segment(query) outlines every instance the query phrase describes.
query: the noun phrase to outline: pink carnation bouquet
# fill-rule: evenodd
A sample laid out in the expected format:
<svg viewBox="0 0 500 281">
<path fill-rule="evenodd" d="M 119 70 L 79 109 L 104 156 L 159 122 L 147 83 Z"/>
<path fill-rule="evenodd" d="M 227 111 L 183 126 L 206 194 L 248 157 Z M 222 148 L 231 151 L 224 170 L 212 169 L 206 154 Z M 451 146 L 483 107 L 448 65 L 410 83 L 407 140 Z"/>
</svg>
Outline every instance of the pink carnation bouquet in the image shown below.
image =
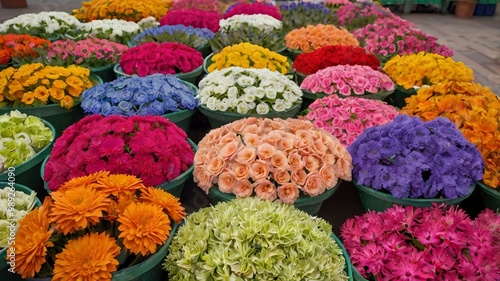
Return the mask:
<svg viewBox="0 0 500 281">
<path fill-rule="evenodd" d="M 218 22 L 222 19 L 222 15 L 217 12 L 205 11 L 194 9 L 190 9 L 188 10 L 171 10 L 165 15 L 160 19 L 160 26 L 169 25 L 176 25 L 180 24 L 186 26 L 191 26 L 195 28 L 206 28 L 214 32 L 218 31 L 220 27 Z"/>
<path fill-rule="evenodd" d="M 309 107 L 309 113 L 305 115 L 304 119 L 311 121 L 315 127 L 323 129 L 333 134 L 344 146 L 348 147 L 356 138 L 362 134 L 365 129 L 372 127 L 386 124 L 393 120 L 399 113 L 395 108 L 381 101 L 352 97 L 342 99 L 335 95 L 331 95 L 314 101 Z"/>
<path fill-rule="evenodd" d="M 186 10 L 195 9 L 203 11 L 222 13 L 224 9 L 224 7 L 222 3 L 218 0 L 176 0 L 173 4 L 169 11 L 176 10 Z"/>
<path fill-rule="evenodd" d="M 324 130 L 315 128 L 309 121 L 294 119 L 258 119 L 252 117 L 235 121 L 219 128 L 211 131 L 200 141 L 194 160 L 194 180 L 207 194 L 215 183 L 221 192 L 234 194 L 238 197 L 246 197 L 255 195 L 263 199 L 272 200 L 278 199 L 287 204 L 292 204 L 301 196 L 317 196 L 332 188 L 338 184 L 340 179 L 351 181 L 352 159 L 346 148 L 334 137 Z"/>
<path fill-rule="evenodd" d="M 462 210 L 457 206 L 448 207 L 443 204 L 427 208 L 406 207 L 396 206 L 379 213 L 370 211 L 364 215 L 349 219 L 341 226 L 341 236 L 354 266 L 365 279 L 381 281 L 386 280 L 433 280 L 440 281 L 463 280 L 500 280 L 500 214 L 488 209 L 479 214 L 474 221 Z"/>
<path fill-rule="evenodd" d="M 113 116 L 91 115 L 68 127 L 56 141 L 45 167 L 44 178 L 50 190 L 56 190 L 65 182 L 73 178 L 84 176 L 101 171 L 108 171 L 113 174 L 130 174 L 141 178 L 146 186 L 157 186 L 175 179 L 192 165 L 194 156 L 194 150 L 187 141 L 187 136 L 185 132 L 167 119 L 157 116 L 138 116 L 126 117 L 117 115 Z"/>
<path fill-rule="evenodd" d="M 186 45 L 173 42 L 147 42 L 130 49 L 122 55 L 119 63 L 124 73 L 131 75 L 136 74 L 141 77 L 157 73 L 166 74 L 186 73 L 194 70 L 202 65 L 203 61 L 202 54 L 197 50 Z"/>
<path fill-rule="evenodd" d="M 224 14 L 224 19 L 230 18 L 235 15 L 243 15 L 241 14 L 249 15 L 262 14 L 270 16 L 278 20 L 282 21 L 282 16 L 278 7 L 271 5 L 263 3 L 257 2 L 251 3 L 240 3 L 233 6 Z"/>
<path fill-rule="evenodd" d="M 338 65 L 325 68 L 313 74 L 306 77 L 300 85 L 301 89 L 305 90 L 310 93 L 319 97 L 333 94 L 343 96 L 356 96 L 360 97 L 378 99 L 382 100 L 394 91 L 395 84 L 387 75 L 368 66 L 352 65 Z"/>
</svg>

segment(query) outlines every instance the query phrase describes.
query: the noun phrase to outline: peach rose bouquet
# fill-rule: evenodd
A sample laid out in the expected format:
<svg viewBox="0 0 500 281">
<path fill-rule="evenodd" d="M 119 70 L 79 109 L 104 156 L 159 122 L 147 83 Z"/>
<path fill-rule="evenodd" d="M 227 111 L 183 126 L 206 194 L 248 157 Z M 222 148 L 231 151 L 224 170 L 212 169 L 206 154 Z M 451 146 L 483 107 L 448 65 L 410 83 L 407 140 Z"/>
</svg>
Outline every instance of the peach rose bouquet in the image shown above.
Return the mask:
<svg viewBox="0 0 500 281">
<path fill-rule="evenodd" d="M 270 119 L 250 117 L 238 120 L 211 131 L 199 142 L 199 148 L 194 159 L 194 180 L 198 186 L 208 193 L 211 188 L 218 188 L 221 192 L 233 194 L 241 198 L 255 195 L 260 198 L 273 201 L 278 199 L 286 204 L 292 204 L 300 197 L 307 196 L 311 197 L 319 195 L 335 187 L 342 180 L 351 181 L 352 159 L 346 148 L 334 136 L 322 129 L 315 128 L 311 122 L 297 119 Z"/>
<path fill-rule="evenodd" d="M 318 25 L 310 25 L 298 29 L 294 29 L 285 36 L 285 41 L 286 47 L 292 50 L 306 52 L 311 52 L 322 47 L 339 45 L 348 46 L 359 46 L 359 42 L 350 32 L 345 29 L 340 29 L 334 25 L 316 24 Z"/>
</svg>

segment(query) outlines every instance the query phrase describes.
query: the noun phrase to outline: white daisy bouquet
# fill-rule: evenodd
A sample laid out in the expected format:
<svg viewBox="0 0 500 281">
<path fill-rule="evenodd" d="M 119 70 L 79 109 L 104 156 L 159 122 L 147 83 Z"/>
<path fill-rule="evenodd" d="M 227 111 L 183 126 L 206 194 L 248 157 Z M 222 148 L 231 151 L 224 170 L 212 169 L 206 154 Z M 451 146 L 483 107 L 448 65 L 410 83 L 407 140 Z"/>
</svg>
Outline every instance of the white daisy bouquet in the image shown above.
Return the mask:
<svg viewBox="0 0 500 281">
<path fill-rule="evenodd" d="M 134 38 L 143 31 L 148 28 L 157 26 L 158 22 L 154 18 L 146 18 L 137 23 L 135 22 L 118 19 L 114 19 L 94 20 L 90 22 L 83 24 L 83 30 L 82 37 L 86 38 L 91 35 L 98 38 L 102 39 L 106 39 L 110 41 L 126 45 Z"/>
</svg>

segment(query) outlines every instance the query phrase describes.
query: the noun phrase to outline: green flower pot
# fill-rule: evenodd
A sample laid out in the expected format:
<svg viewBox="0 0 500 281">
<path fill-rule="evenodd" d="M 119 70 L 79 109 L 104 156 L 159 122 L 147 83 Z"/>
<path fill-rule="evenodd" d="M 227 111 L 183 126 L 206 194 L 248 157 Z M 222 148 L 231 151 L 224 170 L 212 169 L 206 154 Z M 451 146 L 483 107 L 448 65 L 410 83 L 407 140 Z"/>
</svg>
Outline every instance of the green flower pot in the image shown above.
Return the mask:
<svg viewBox="0 0 500 281">
<path fill-rule="evenodd" d="M 413 88 L 408 90 L 407 90 L 397 85 L 392 95 L 387 96 L 384 100 L 385 101 L 390 105 L 392 105 L 400 109 L 401 109 L 406 106 L 406 98 L 410 97 L 416 94 L 417 90 Z"/>
<path fill-rule="evenodd" d="M 42 165 L 42 161 L 49 155 L 53 147 L 55 141 L 55 137 L 49 144 L 27 161 L 15 167 L 15 183 L 26 186 L 38 193 L 37 194 L 38 198 L 43 199 L 45 192 L 42 187 L 43 185 L 43 180 L 39 175 L 39 171 Z M 8 171 L 4 171 L 3 173 L 0 173 L 0 182 L 7 182 L 9 177 L 8 175 Z M 54 127 L 49 123 L 44 120 L 41 121 L 52 130 L 53 136 L 56 133 Z"/>
<path fill-rule="evenodd" d="M 209 56 L 212 52 L 212 50 L 210 44 L 207 43 L 207 45 L 202 47 L 198 49 L 197 50 L 202 54 L 203 58 L 205 58 Z"/>
<path fill-rule="evenodd" d="M 410 206 L 421 207 L 431 207 L 435 203 L 439 204 L 444 203 L 447 205 L 453 205 L 457 206 L 463 201 L 470 196 L 475 189 L 476 185 L 471 185 L 469 188 L 469 192 L 466 196 L 454 198 L 435 198 L 429 199 L 409 198 L 405 198 L 399 199 L 395 198 L 389 193 L 378 191 L 370 187 L 365 186 L 357 184 L 356 180 L 353 180 L 354 185 L 357 187 L 360 197 L 363 206 L 365 210 L 384 211 L 394 205 Z"/>
<path fill-rule="evenodd" d="M 491 209 L 495 211 L 500 209 L 500 193 L 499 191 L 487 186 L 482 182 L 478 182 L 478 184 L 480 188 L 480 193 L 483 199 L 484 204 L 486 208 Z"/>
<path fill-rule="evenodd" d="M 368 280 L 364 278 L 354 266 L 352 266 L 353 278 L 354 281 L 368 281 Z"/>
<path fill-rule="evenodd" d="M 345 270 L 349 278 L 348 280 L 351 281 L 353 281 L 353 267 L 348 254 L 345 248 L 342 243 L 334 233 L 332 233 L 331 236 L 335 241 L 340 248 L 341 248 L 345 261 L 345 266 L 344 270 Z"/>
<path fill-rule="evenodd" d="M 311 197 L 306 195 L 302 195 L 297 199 L 293 205 L 298 209 L 303 211 L 315 217 L 319 212 L 324 201 L 330 197 L 336 192 L 342 181 L 343 180 L 339 180 L 337 184 L 332 188 L 317 196 Z M 225 193 L 219 190 L 218 186 L 214 184 L 209 190 L 210 197 L 212 205 L 215 205 L 220 202 L 227 202 L 237 198 L 233 193 Z"/>
<path fill-rule="evenodd" d="M 200 65 L 199 67 L 190 72 L 184 73 L 176 73 L 175 76 L 182 80 L 183 80 L 190 83 L 195 84 L 198 77 L 202 73 L 203 69 L 203 65 Z M 128 77 L 137 76 L 137 74 L 130 75 L 123 72 L 122 67 L 118 64 L 116 64 L 113 69 L 117 77 Z"/>
<path fill-rule="evenodd" d="M 89 68 L 91 74 L 98 77 L 104 82 L 110 82 L 116 79 L 117 78 L 115 73 L 113 69 L 115 65 L 111 63 L 111 65 L 102 66 L 102 67 L 93 68 Z"/>
<path fill-rule="evenodd" d="M 6 247 L 0 250 L 0 269 L 4 268 L 8 265 L 6 259 L 7 251 L 8 247 Z M 17 191 L 21 191 L 28 195 L 33 191 L 33 190 L 23 185 L 15 183 L 14 186 L 16 190 Z M 2 180 L 2 182 L 0 182 L 0 189 L 2 189 L 9 185 L 7 180 Z M 41 202 L 36 196 L 35 198 L 35 207 L 39 207 L 41 206 Z"/>
<path fill-rule="evenodd" d="M 287 47 L 281 52 L 280 53 L 288 57 L 292 60 L 295 60 L 297 56 L 303 53 L 305 53 L 301 50 L 297 50 L 291 49 Z"/>
<path fill-rule="evenodd" d="M 199 107 L 200 112 L 207 117 L 210 123 L 212 128 L 217 128 L 237 120 L 250 117 L 265 118 L 280 118 L 284 119 L 291 118 L 295 117 L 300 110 L 302 104 L 296 104 L 286 111 L 282 112 L 270 112 L 267 114 L 259 115 L 261 114 L 242 114 L 235 112 L 231 112 L 213 111 L 203 106 Z"/>
</svg>

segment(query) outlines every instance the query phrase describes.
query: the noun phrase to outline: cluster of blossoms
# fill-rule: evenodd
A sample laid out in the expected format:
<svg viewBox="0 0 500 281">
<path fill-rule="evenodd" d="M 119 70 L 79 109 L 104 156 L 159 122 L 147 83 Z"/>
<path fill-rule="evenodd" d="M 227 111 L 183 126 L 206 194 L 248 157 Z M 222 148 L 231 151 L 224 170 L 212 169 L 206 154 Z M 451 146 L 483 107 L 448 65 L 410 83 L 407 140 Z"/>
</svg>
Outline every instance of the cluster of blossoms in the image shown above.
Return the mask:
<svg viewBox="0 0 500 281">
<path fill-rule="evenodd" d="M 228 11 L 224 15 L 224 19 L 232 17 L 236 15 L 254 15 L 258 14 L 267 15 L 272 17 L 278 20 L 282 20 L 282 16 L 279 10 L 276 6 L 269 5 L 262 3 L 256 2 L 251 3 L 240 3 L 234 6 Z"/>
<path fill-rule="evenodd" d="M 62 37 L 76 37 L 81 31 L 83 24 L 73 16 L 64 12 L 41 12 L 36 14 L 32 13 L 23 14 L 8 20 L 0 24 L 0 33 L 5 34 L 11 33 L 14 34 L 25 34 L 51 40 L 58 39 Z"/>
<path fill-rule="evenodd" d="M 348 46 L 359 46 L 358 40 L 348 31 L 329 24 L 325 25 L 321 24 L 311 25 L 290 31 L 285 37 L 285 43 L 287 47 L 293 50 L 299 50 L 305 52 L 311 52 L 322 47 L 327 46 L 341 45 Z"/>
<path fill-rule="evenodd" d="M 239 29 L 242 25 L 246 25 L 254 27 L 263 32 L 272 32 L 281 29 L 282 25 L 281 21 L 274 18 L 272 16 L 260 14 L 252 15 L 246 15 L 236 15 L 226 19 L 223 19 L 219 22 L 221 31 L 225 32 Z"/>
<path fill-rule="evenodd" d="M 83 34 L 79 37 L 86 38 L 90 36 L 102 39 L 106 39 L 110 41 L 126 45 L 136 36 L 146 28 L 145 24 L 149 22 L 150 18 L 146 18 L 137 23 L 120 19 L 114 19 L 94 20 L 90 22 L 83 24 L 82 29 Z"/>
<path fill-rule="evenodd" d="M 294 29 L 299 28 L 310 25 L 323 24 L 327 24 L 333 22 L 334 15 L 330 11 L 327 7 L 320 3 L 317 3 L 300 1 L 300 2 L 283 3 L 279 7 L 282 15 L 283 29 L 288 32 Z"/>
<path fill-rule="evenodd" d="M 215 12 L 222 13 L 224 9 L 223 4 L 218 0 L 178 0 L 173 2 L 173 4 L 170 10 L 188 10 L 195 9 L 203 11 Z"/>
<path fill-rule="evenodd" d="M 33 36 L 22 34 L 8 34 L 4 35 L 0 35 L 0 64 L 6 65 L 13 62 L 13 59 L 20 61 L 27 60 L 31 60 L 38 57 L 37 49 L 43 49 L 47 47 L 51 44 L 48 40 L 40 38 Z"/>
<path fill-rule="evenodd" d="M 147 42 L 175 42 L 186 45 L 195 49 L 199 49 L 208 46 L 209 40 L 214 37 L 214 32 L 206 28 L 195 28 L 195 27 L 178 24 L 179 25 L 166 25 L 148 29 L 137 35 L 132 42 L 135 44 L 139 44 Z"/>
<path fill-rule="evenodd" d="M 191 26 L 195 28 L 206 28 L 216 33 L 219 29 L 219 21 L 223 18 L 219 13 L 215 12 L 198 10 L 194 9 L 189 10 L 172 10 L 170 11 L 160 19 L 160 26 L 169 25 L 177 25 L 179 24 L 187 26 Z"/>
<path fill-rule="evenodd" d="M 168 9 L 172 4 L 173 0 L 91 0 L 82 3 L 82 7 L 78 9 L 73 10 L 73 13 L 77 19 L 86 22 L 91 22 L 95 20 L 110 19 L 119 19 L 134 22 L 138 22 L 145 18 L 152 17 L 158 19 L 166 13 L 167 13 Z"/>
<path fill-rule="evenodd" d="M 349 3 L 342 6 L 337 10 L 336 14 L 339 24 L 351 30 L 355 30 L 364 27 L 369 24 L 373 24 L 377 19 L 382 18 L 395 18 L 396 16 L 390 12 L 390 10 L 381 7 L 370 3 Z"/>
</svg>

